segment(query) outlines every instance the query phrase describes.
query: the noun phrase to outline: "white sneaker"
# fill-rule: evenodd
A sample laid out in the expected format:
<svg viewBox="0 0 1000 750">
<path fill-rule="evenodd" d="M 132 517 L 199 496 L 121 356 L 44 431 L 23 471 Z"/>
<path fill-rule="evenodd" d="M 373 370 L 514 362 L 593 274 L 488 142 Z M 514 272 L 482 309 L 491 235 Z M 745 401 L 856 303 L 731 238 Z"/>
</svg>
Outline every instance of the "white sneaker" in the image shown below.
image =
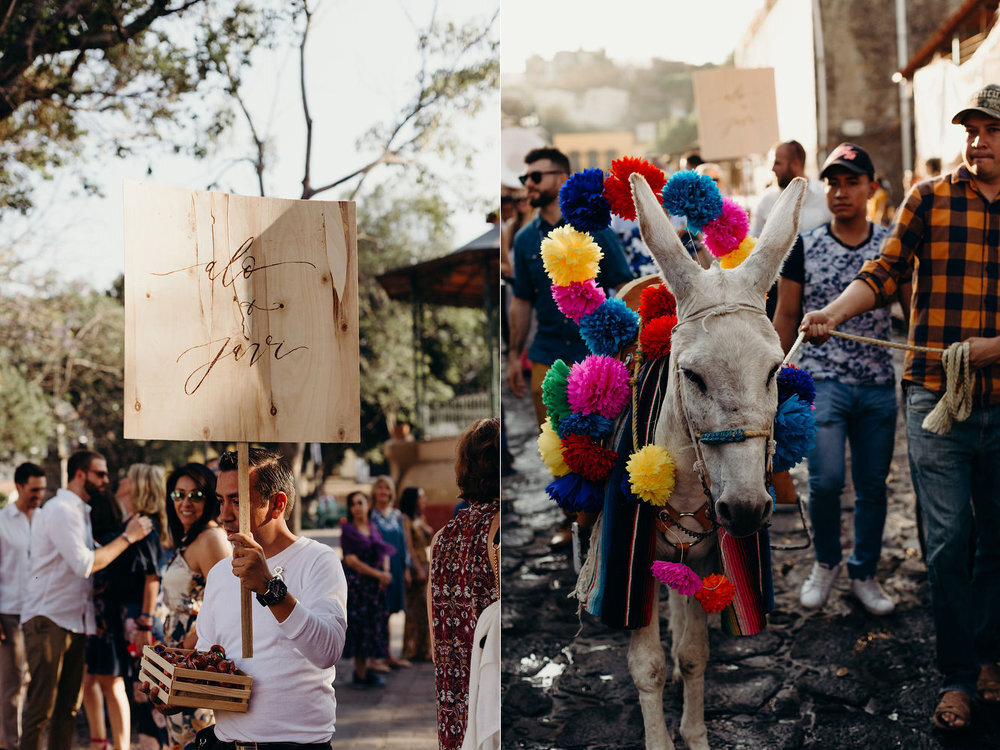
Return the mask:
<svg viewBox="0 0 1000 750">
<path fill-rule="evenodd" d="M 800 593 L 800 601 L 803 607 L 810 609 L 818 609 L 825 604 L 841 568 L 840 564 L 831 567 L 816 561 L 809 576 L 803 584 Z"/>
<path fill-rule="evenodd" d="M 852 579 L 851 584 L 852 592 L 861 602 L 867 611 L 873 615 L 882 616 L 890 614 L 894 611 L 895 604 L 883 591 L 873 576 L 865 579 Z"/>
</svg>

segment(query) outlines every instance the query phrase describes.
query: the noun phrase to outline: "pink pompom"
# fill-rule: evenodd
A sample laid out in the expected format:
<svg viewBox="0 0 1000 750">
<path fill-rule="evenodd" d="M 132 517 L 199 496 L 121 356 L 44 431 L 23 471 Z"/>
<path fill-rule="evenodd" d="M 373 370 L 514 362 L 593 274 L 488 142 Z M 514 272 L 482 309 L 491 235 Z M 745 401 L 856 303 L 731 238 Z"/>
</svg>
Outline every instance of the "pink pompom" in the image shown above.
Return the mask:
<svg viewBox="0 0 1000 750">
<path fill-rule="evenodd" d="M 561 312 L 568 318 L 579 324 L 581 318 L 594 312 L 607 299 L 604 291 L 596 285 L 593 279 L 585 281 L 572 282 L 568 285 L 562 286 L 552 285 L 553 298 Z"/>
<path fill-rule="evenodd" d="M 702 588 L 702 582 L 698 575 L 685 564 L 656 561 L 651 566 L 652 575 L 671 588 L 686 596 L 692 596 Z"/>
<path fill-rule="evenodd" d="M 600 355 L 591 355 L 572 366 L 567 383 L 567 394 L 570 407 L 573 412 L 584 414 L 598 414 L 609 419 L 615 419 L 621 412 L 629 400 L 630 392 L 628 371 L 624 364 L 612 357 Z"/>
<path fill-rule="evenodd" d="M 704 238 L 706 246 L 715 257 L 722 257 L 737 249 L 742 241 L 747 235 L 749 227 L 749 218 L 745 209 L 733 200 L 725 197 L 720 215 L 715 219 L 705 224 L 703 228 Z"/>
</svg>

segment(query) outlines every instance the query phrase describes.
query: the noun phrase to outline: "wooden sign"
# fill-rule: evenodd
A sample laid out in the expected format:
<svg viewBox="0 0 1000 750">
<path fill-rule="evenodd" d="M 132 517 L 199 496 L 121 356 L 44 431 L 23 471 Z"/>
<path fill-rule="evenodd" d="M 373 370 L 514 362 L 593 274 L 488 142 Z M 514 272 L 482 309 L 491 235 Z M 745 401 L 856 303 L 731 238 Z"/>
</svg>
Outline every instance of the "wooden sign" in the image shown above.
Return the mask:
<svg viewBox="0 0 1000 750">
<path fill-rule="evenodd" d="M 351 202 L 300 201 L 250 197 L 125 182 L 125 438 L 279 442 L 359 442 L 360 422 L 357 256 L 355 205 Z"/>
<path fill-rule="evenodd" d="M 773 68 L 752 69 L 722 68 L 692 73 L 698 124 L 700 152 L 703 159 L 710 161 L 743 157 L 753 154 L 766 154 L 779 138 Z"/>
</svg>

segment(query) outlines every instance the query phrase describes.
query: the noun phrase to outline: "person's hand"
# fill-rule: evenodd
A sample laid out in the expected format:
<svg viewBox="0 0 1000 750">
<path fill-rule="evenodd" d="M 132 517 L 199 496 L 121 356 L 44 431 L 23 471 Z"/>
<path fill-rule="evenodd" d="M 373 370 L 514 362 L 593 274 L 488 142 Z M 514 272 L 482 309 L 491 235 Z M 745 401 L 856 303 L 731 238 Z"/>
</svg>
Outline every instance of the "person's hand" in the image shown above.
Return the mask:
<svg viewBox="0 0 1000 750">
<path fill-rule="evenodd" d="M 135 543 L 145 538 L 153 529 L 153 522 L 147 517 L 140 514 L 134 514 L 128 521 L 124 532 L 130 542 Z"/>
<path fill-rule="evenodd" d="M 138 686 L 139 692 L 148 696 L 151 703 L 157 711 L 164 715 L 171 715 L 180 712 L 183 708 L 176 706 L 168 706 L 159 699 L 159 687 L 147 681 L 142 681 Z"/>
<path fill-rule="evenodd" d="M 824 344 L 830 337 L 830 331 L 836 328 L 830 316 L 821 311 L 812 311 L 805 314 L 797 331 L 806 333 L 805 341 L 815 344 Z"/>
<path fill-rule="evenodd" d="M 414 578 L 417 583 L 422 583 L 427 581 L 428 579 L 427 571 L 426 567 L 421 566 L 414 568 Z"/>
<path fill-rule="evenodd" d="M 413 576 L 410 568 L 406 568 L 404 571 L 404 583 L 406 586 L 410 586 L 413 580 Z"/>
<path fill-rule="evenodd" d="M 971 337 L 965 340 L 969 342 L 969 362 L 970 366 L 973 370 L 988 366 L 999 360 L 1000 360 L 1000 337 L 989 338 L 979 337 Z"/>
<path fill-rule="evenodd" d="M 244 587 L 258 594 L 264 594 L 267 589 L 267 583 L 273 577 L 268 567 L 262 548 L 250 535 L 235 532 L 227 536 L 233 546 L 232 567 L 233 574 L 241 579 Z"/>
<path fill-rule="evenodd" d="M 152 632 L 148 630 L 137 630 L 133 633 L 132 642 L 141 654 L 144 646 L 148 645 L 152 646 L 154 642 Z"/>
<path fill-rule="evenodd" d="M 516 398 L 522 398 L 526 391 L 526 386 L 524 378 L 519 353 L 516 357 L 512 354 L 508 359 L 507 376 L 507 381 L 511 391 Z"/>
<path fill-rule="evenodd" d="M 386 571 L 382 571 L 377 577 L 380 583 L 380 589 L 383 590 L 389 587 L 392 583 L 392 577 L 391 573 Z"/>
</svg>

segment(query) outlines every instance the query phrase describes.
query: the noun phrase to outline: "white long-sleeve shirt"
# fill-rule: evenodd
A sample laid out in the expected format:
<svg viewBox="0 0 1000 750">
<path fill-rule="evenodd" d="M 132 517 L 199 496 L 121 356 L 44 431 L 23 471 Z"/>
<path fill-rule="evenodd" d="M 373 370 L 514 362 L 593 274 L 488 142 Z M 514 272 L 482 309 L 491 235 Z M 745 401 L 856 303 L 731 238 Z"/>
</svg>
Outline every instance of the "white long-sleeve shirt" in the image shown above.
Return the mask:
<svg viewBox="0 0 1000 750">
<path fill-rule="evenodd" d="M 822 181 L 810 179 L 800 214 L 799 225 L 799 232 L 802 233 L 821 225 L 831 220 L 832 216 L 827 205 L 825 194 L 825 186 Z M 765 222 L 782 191 L 775 185 L 771 185 L 762 195 L 757 205 L 753 211 L 749 231 L 750 236 L 759 237 Z"/>
<path fill-rule="evenodd" d="M 59 489 L 55 496 L 34 512 L 31 526 L 30 559 L 30 576 L 21 615 L 22 624 L 39 615 L 45 616 L 61 627 L 76 633 L 93 633 L 95 629 L 92 596 L 92 573 L 94 562 L 94 544 L 90 516 L 91 507 L 74 493 L 65 489 Z"/>
<path fill-rule="evenodd" d="M 286 549 L 266 560 L 271 571 L 282 568 L 282 577 L 297 603 L 288 618 L 281 623 L 252 597 L 254 656 L 248 660 L 241 658 L 240 581 L 232 572 L 232 558 L 225 558 L 214 566 L 207 577 L 204 601 L 198 617 L 198 650 L 207 650 L 214 644 L 222 645 L 233 662 L 254 680 L 247 714 L 215 710 L 216 736 L 223 741 L 320 743 L 331 739 L 336 719 L 335 666 L 342 653 L 346 631 L 347 584 L 340 558 L 330 547 L 302 536 Z"/>
<path fill-rule="evenodd" d="M 31 524 L 28 516 L 19 509 L 15 503 L 11 502 L 0 510 L 0 613 L 10 615 L 21 615 L 29 572 L 29 549 L 31 530 Z"/>
</svg>

